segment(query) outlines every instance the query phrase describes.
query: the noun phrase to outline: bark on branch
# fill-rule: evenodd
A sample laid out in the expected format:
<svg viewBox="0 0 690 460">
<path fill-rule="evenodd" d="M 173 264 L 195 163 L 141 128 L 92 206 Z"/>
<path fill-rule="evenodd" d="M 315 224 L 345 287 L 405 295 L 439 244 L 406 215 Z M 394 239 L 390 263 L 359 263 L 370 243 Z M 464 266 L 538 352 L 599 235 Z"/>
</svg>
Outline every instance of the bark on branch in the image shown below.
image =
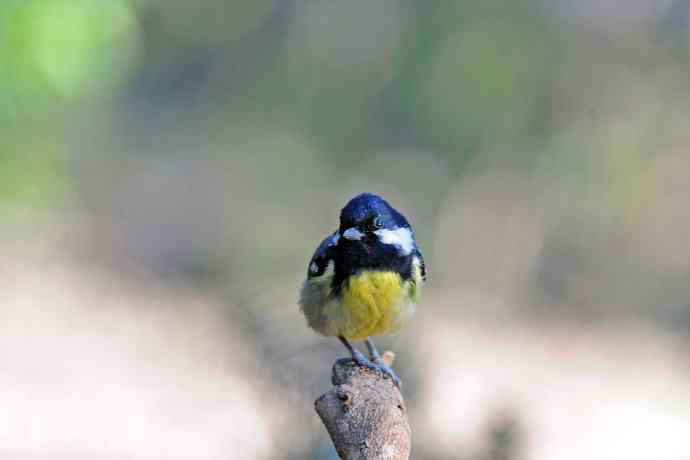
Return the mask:
<svg viewBox="0 0 690 460">
<path fill-rule="evenodd" d="M 401 393 L 391 380 L 383 377 L 368 369 L 360 367 L 351 359 L 337 360 L 333 367 L 332 382 L 334 387 L 315 401 L 315 408 L 326 428 L 340 457 L 344 460 L 405 460 L 409 458 L 411 443 L 411 432 L 407 419 L 407 411 Z"/>
</svg>

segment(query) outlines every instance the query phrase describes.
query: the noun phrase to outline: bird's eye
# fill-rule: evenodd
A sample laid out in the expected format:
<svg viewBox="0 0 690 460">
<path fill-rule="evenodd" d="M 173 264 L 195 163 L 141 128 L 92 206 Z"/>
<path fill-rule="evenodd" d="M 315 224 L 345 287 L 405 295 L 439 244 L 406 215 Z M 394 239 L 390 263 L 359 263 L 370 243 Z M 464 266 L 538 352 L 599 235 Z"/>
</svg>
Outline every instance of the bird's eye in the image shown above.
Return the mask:
<svg viewBox="0 0 690 460">
<path fill-rule="evenodd" d="M 383 222 L 381 218 L 380 217 L 376 217 L 373 221 L 373 226 L 378 229 L 383 228 Z"/>
</svg>

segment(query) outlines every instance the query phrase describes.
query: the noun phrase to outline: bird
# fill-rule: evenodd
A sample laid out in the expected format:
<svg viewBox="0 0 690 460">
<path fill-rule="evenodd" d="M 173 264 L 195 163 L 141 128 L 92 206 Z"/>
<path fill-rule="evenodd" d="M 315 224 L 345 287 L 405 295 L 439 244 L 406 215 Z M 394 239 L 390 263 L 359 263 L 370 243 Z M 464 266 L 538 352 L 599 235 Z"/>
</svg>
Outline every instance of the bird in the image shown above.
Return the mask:
<svg viewBox="0 0 690 460">
<path fill-rule="evenodd" d="M 415 239 L 415 234 L 407 219 L 380 196 L 372 193 L 362 193 L 351 199 L 341 211 L 338 229 L 323 240 L 309 261 L 306 279 L 301 288 L 298 302 L 310 328 L 325 337 L 337 337 L 347 349 L 356 364 L 373 370 L 391 380 L 400 388 L 401 382 L 394 370 L 382 359 L 371 338 L 396 332 L 414 317 L 422 286 L 427 276 L 424 259 Z M 351 344 L 355 341 L 365 341 L 369 359 Z"/>
</svg>

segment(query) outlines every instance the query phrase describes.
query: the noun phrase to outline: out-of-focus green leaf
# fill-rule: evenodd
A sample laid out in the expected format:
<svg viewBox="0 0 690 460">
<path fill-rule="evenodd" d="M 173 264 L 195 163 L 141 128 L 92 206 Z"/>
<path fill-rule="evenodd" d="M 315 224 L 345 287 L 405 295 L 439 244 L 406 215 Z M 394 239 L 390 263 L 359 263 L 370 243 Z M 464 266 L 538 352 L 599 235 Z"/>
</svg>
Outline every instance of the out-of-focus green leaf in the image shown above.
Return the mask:
<svg viewBox="0 0 690 460">
<path fill-rule="evenodd" d="M 20 2 L 12 2 L 0 9 L 3 38 L 0 42 L 0 63 L 5 71 L 0 83 L 0 90 L 11 91 L 23 95 L 30 95 L 35 91 L 43 92 L 52 91 L 59 95 L 68 97 L 101 94 L 121 81 L 136 61 L 139 48 L 139 29 L 136 17 L 130 5 L 123 0 L 96 2 L 88 0 L 27 0 Z"/>
<path fill-rule="evenodd" d="M 425 77 L 420 84 L 417 96 L 416 114 L 423 137 L 435 145 L 445 147 L 455 147 L 471 145 L 488 140 L 508 140 L 525 133 L 533 124 L 545 97 L 544 87 L 548 85 L 550 51 L 543 32 L 535 30 L 532 23 L 517 23 L 508 19 L 488 18 L 468 25 L 448 35 L 437 48 L 426 70 Z"/>
<path fill-rule="evenodd" d="M 65 197 L 68 187 L 64 161 L 62 157 L 54 147 L 39 143 L 27 146 L 18 147 L 9 145 L 4 142 L 0 142 L 0 203 L 17 202 L 39 205 L 54 205 L 61 202 Z"/>
</svg>

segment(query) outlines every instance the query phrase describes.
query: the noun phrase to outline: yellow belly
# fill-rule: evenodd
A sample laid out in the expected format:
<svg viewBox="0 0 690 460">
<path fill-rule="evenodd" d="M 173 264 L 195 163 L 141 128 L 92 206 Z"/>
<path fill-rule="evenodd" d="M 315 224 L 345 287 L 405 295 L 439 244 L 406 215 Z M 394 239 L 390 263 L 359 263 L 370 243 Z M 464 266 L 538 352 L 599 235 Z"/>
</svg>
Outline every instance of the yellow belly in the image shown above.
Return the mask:
<svg viewBox="0 0 690 460">
<path fill-rule="evenodd" d="M 372 336 L 395 332 L 409 319 L 414 315 L 417 292 L 416 282 L 404 281 L 396 272 L 366 271 L 350 278 L 343 287 L 338 299 L 327 303 L 324 307 L 326 320 L 325 335 L 340 335 L 353 340 L 359 340 Z"/>
</svg>

